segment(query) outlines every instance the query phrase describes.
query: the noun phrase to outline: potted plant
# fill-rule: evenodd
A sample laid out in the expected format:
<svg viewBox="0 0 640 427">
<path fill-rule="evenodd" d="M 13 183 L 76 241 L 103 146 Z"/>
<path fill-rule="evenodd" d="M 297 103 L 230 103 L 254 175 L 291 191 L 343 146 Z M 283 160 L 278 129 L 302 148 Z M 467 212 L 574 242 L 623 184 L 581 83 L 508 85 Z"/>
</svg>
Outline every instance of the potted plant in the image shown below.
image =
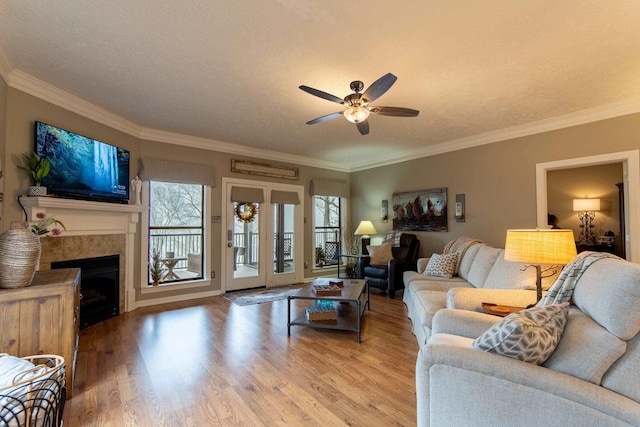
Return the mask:
<svg viewBox="0 0 640 427">
<path fill-rule="evenodd" d="M 154 249 L 151 254 L 151 260 L 149 263 L 149 270 L 152 282 L 152 286 L 158 286 L 163 276 L 163 270 L 161 261 L 160 250 Z"/>
<path fill-rule="evenodd" d="M 28 194 L 30 196 L 46 196 L 47 192 L 46 187 L 41 186 L 42 179 L 48 175 L 50 171 L 50 163 L 48 159 L 39 156 L 35 153 L 23 154 L 24 163 L 18 166 L 18 168 L 24 171 L 32 177 L 35 185 L 29 187 Z"/>
</svg>

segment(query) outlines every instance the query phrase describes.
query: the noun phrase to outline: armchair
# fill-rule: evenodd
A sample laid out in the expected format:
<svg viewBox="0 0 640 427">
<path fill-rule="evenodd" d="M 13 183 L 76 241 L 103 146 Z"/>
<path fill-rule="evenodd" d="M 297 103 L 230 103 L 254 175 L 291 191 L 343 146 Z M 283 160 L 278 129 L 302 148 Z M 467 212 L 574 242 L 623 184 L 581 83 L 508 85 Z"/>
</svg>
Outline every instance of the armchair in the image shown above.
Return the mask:
<svg viewBox="0 0 640 427">
<path fill-rule="evenodd" d="M 384 291 L 388 292 L 390 298 L 395 298 L 396 291 L 404 288 L 403 277 L 404 272 L 410 270 L 415 270 L 419 252 L 420 242 L 415 234 L 402 233 L 400 240 L 400 246 L 392 248 L 393 258 L 389 260 L 387 264 L 383 265 L 370 265 L 370 258 L 363 257 L 360 261 L 359 270 L 359 277 L 366 279 L 370 287 L 378 288 Z"/>
</svg>

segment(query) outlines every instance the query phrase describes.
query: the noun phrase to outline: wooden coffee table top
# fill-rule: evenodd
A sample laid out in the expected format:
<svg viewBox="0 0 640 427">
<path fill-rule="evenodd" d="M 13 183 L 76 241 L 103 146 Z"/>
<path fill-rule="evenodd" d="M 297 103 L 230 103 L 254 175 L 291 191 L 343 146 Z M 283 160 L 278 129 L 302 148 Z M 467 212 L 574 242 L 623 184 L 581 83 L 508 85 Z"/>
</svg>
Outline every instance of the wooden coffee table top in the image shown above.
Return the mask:
<svg viewBox="0 0 640 427">
<path fill-rule="evenodd" d="M 290 296 L 291 299 L 311 299 L 334 300 L 338 300 L 353 301 L 358 299 L 362 293 L 366 282 L 362 279 L 348 279 L 326 278 L 320 278 L 315 280 L 311 283 L 298 291 L 297 293 Z M 313 287 L 315 285 L 328 285 L 332 282 L 336 282 L 339 281 L 343 281 L 342 294 L 339 296 L 324 296 L 318 295 L 314 292 Z"/>
</svg>

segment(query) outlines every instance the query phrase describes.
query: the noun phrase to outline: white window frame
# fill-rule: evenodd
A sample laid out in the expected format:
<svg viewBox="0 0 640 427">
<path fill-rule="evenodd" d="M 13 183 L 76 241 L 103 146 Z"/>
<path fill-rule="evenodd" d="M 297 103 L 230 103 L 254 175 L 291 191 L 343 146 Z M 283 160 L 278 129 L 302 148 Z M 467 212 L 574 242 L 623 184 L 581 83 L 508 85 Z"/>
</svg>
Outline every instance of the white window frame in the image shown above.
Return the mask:
<svg viewBox="0 0 640 427">
<path fill-rule="evenodd" d="M 211 272 L 210 259 L 211 235 L 210 222 L 206 219 L 210 217 L 211 195 L 211 187 L 207 185 L 203 185 L 204 189 L 203 210 L 202 214 L 203 218 L 203 278 L 199 279 L 162 283 L 158 286 L 148 286 L 148 271 L 149 233 L 150 184 L 150 181 L 144 181 L 142 187 L 142 192 L 141 196 L 143 205 L 148 208 L 142 215 L 141 222 L 141 241 L 140 262 L 141 268 L 140 283 L 141 294 L 148 294 L 159 293 L 181 289 L 187 289 L 203 287 L 211 285 Z"/>
<path fill-rule="evenodd" d="M 340 266 L 332 265 L 327 265 L 320 267 L 316 265 L 315 245 L 316 225 L 316 218 L 315 197 L 324 197 L 321 195 L 312 195 L 312 220 L 313 246 L 312 261 L 313 265 L 312 270 L 314 273 L 325 274 L 328 272 L 335 271 Z M 335 196 L 331 196 L 340 198 L 340 239 L 341 246 L 340 251 L 341 255 L 348 248 L 345 248 L 344 236 L 344 232 L 347 222 L 348 215 L 347 214 L 348 199 L 343 197 Z"/>
</svg>

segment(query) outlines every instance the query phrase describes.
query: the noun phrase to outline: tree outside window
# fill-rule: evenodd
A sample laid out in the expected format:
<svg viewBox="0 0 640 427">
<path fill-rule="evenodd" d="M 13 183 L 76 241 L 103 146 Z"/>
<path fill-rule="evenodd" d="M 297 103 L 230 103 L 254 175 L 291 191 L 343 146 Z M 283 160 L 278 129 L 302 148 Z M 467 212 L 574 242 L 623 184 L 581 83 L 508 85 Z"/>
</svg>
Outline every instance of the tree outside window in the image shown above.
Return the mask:
<svg viewBox="0 0 640 427">
<path fill-rule="evenodd" d="M 163 272 L 161 281 L 165 283 L 203 278 L 203 260 L 204 224 L 203 219 L 204 185 L 172 183 L 150 181 L 149 212 L 149 261 L 152 261 L 151 257 L 156 251 L 159 255 L 159 262 Z"/>
</svg>

